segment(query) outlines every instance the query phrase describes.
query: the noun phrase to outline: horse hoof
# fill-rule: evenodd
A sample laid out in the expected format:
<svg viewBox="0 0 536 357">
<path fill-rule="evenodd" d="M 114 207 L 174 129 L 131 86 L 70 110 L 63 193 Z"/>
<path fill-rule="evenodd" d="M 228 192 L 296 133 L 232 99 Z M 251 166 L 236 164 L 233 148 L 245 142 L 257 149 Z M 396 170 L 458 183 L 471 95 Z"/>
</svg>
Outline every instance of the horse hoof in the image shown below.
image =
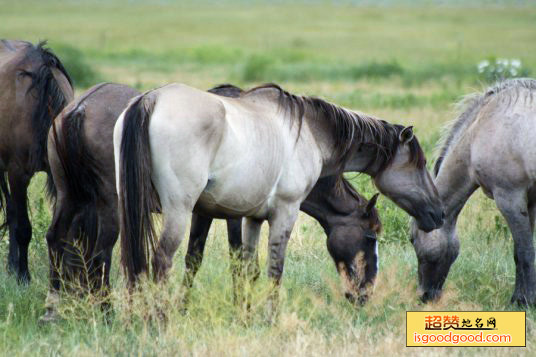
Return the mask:
<svg viewBox="0 0 536 357">
<path fill-rule="evenodd" d="M 28 273 L 22 273 L 24 274 L 19 274 L 17 278 L 19 285 L 23 285 L 26 286 L 30 284 L 31 280 L 30 274 Z"/>
<path fill-rule="evenodd" d="M 521 307 L 526 308 L 530 306 L 534 306 L 536 303 L 536 298 L 529 298 L 523 295 L 514 294 L 511 299 L 511 304 L 513 304 Z"/>
<path fill-rule="evenodd" d="M 56 322 L 60 320 L 60 317 L 56 310 L 49 308 L 48 307 L 44 315 L 40 317 L 38 321 L 40 325 L 45 325 L 50 324 Z"/>
</svg>

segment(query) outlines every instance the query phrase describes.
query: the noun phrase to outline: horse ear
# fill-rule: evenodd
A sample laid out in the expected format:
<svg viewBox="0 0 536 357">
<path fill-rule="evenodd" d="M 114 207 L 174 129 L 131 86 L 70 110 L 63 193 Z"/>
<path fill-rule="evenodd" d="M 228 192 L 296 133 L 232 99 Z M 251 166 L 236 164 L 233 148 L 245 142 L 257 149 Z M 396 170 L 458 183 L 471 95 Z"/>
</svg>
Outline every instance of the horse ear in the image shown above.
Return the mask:
<svg viewBox="0 0 536 357">
<path fill-rule="evenodd" d="M 403 144 L 409 143 L 414 137 L 413 130 L 413 126 L 408 126 L 401 131 L 399 135 L 399 141 Z"/>
<path fill-rule="evenodd" d="M 378 198 L 379 194 L 380 193 L 376 193 L 369 201 L 366 207 L 366 213 L 370 215 L 372 212 L 373 208 L 374 208 Z"/>
</svg>

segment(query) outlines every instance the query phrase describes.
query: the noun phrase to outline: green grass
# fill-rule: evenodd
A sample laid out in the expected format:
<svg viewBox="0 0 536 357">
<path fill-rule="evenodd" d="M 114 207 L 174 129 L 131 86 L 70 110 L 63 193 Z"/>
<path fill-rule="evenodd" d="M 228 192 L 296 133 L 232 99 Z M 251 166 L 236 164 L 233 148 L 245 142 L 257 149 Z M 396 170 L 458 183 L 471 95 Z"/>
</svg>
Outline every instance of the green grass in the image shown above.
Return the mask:
<svg viewBox="0 0 536 357">
<path fill-rule="evenodd" d="M 486 7 L 482 1 L 434 8 L 430 2 L 383 1 L 386 6 L 353 6 L 351 2 L 325 3 L 210 2 L 176 4 L 165 1 L 140 2 L 0 1 L 2 37 L 35 41 L 46 38 L 74 76 L 78 94 L 100 80 L 119 82 L 146 89 L 177 80 L 203 89 L 225 81 L 247 86 L 274 80 L 293 92 L 319 96 L 344 106 L 374 114 L 392 122 L 413 125 L 431 164 L 442 124 L 454 117 L 453 104 L 462 96 L 487 85 L 475 70 L 478 61 L 489 58 L 519 58 L 527 69 L 535 72 L 536 7 L 524 2 L 521 6 L 508 6 L 508 1 Z M 508 310 L 515 275 L 510 234 L 493 203 L 478 192 L 465 207 L 459 222 L 461 252 L 448 279 L 443 299 L 434 305 L 420 305 L 416 292 L 416 258 L 408 238 L 408 216 L 383 196 L 377 204 L 385 230 L 379 238 L 380 271 L 372 300 L 360 310 L 350 306 L 341 294 L 340 282 L 325 246 L 325 235 L 317 223 L 303 214 L 298 220 L 288 249 L 281 300 L 281 316 L 274 326 L 266 325 L 262 320 L 267 280 L 263 274 L 257 290 L 252 315 L 247 318 L 233 304 L 224 224 L 220 222 L 211 230 L 205 260 L 194 287 L 192 304 L 187 314 L 181 314 L 178 306 L 186 241 L 181 245 L 169 283 L 162 289 L 149 288 L 144 298 L 165 307 L 168 324 L 145 319 L 151 310 L 138 298 L 130 311 L 126 302 L 125 284 L 115 252 L 112 276 L 114 315 L 109 324 L 104 324 L 102 314 L 91 299 L 64 296 L 61 307 L 63 321 L 50 326 L 38 326 L 37 319 L 42 314 L 47 287 L 48 267 L 45 234 L 51 216 L 44 192 L 44 175 L 35 177 L 29 194 L 34 236 L 30 248 L 30 268 L 34 278 L 28 287 L 19 286 L 3 267 L 7 254 L 7 237 L 0 241 L 0 355 L 93 355 L 97 354 L 192 355 L 323 355 L 330 354 L 349 355 L 478 354 L 534 354 L 536 311 L 528 310 L 527 349 L 405 349 L 405 310 Z M 368 198 L 376 191 L 366 175 L 347 175 Z M 264 226 L 260 248 L 263 267 L 266 261 L 266 230 Z"/>
</svg>

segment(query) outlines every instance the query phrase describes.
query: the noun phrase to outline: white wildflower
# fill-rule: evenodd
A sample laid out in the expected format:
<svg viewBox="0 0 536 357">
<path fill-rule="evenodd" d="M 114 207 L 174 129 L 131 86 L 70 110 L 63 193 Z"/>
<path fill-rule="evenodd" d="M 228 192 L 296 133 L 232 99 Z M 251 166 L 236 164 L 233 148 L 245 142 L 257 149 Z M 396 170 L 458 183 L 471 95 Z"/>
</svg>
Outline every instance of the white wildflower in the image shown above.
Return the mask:
<svg viewBox="0 0 536 357">
<path fill-rule="evenodd" d="M 521 67 L 521 61 L 518 59 L 512 59 L 510 62 L 512 67 L 519 68 Z"/>
<path fill-rule="evenodd" d="M 484 60 L 478 63 L 478 69 L 479 73 L 483 73 L 490 64 L 488 60 Z"/>
</svg>

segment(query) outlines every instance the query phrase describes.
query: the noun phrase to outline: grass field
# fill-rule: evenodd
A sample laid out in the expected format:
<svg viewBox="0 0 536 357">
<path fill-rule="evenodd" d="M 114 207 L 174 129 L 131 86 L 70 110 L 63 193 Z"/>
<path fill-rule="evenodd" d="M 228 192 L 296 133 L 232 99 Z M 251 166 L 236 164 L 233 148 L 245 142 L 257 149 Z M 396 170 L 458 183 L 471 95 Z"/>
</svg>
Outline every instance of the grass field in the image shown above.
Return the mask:
<svg viewBox="0 0 536 357">
<path fill-rule="evenodd" d="M 431 163 L 442 124 L 455 117 L 454 103 L 463 95 L 484 88 L 488 83 L 477 71 L 477 63 L 488 58 L 519 58 L 525 70 L 536 73 L 536 7 L 524 2 L 458 2 L 451 6 L 433 6 L 434 2 L 384 1 L 381 6 L 361 5 L 356 1 L 297 3 L 292 5 L 281 2 L 189 2 L 179 5 L 169 1 L 87 1 L 0 2 L 0 37 L 37 41 L 48 38 L 50 46 L 60 55 L 75 78 L 78 94 L 98 81 L 113 81 L 146 89 L 177 80 L 203 89 L 226 81 L 246 87 L 273 80 L 293 92 L 322 97 L 344 106 L 370 113 L 396 123 L 413 125 Z M 187 315 L 178 311 L 185 242 L 181 246 L 169 284 L 159 292 L 168 316 L 167 324 L 143 321 L 148 308 L 139 305 L 132 317 L 125 303 L 125 285 L 115 252 L 112 279 L 115 316 L 107 325 L 91 300 L 65 297 L 61 306 L 63 321 L 46 327 L 36 323 L 43 310 L 48 274 L 45 234 L 50 218 L 50 210 L 43 191 L 44 177 L 40 174 L 32 181 L 30 202 L 34 237 L 30 247 L 30 268 L 34 278 L 28 287 L 18 286 L 14 278 L 6 274 L 7 238 L 0 241 L 0 355 L 98 355 L 103 354 L 180 355 L 348 355 L 481 354 L 536 355 L 536 310 L 527 311 L 527 349 L 413 349 L 405 347 L 405 310 L 508 310 L 515 277 L 511 235 L 493 203 L 477 191 L 463 211 L 459 223 L 462 250 L 450 273 L 442 300 L 432 305 L 420 305 L 416 292 L 416 258 L 408 238 L 408 216 L 383 197 L 377 205 L 385 228 L 379 240 L 380 269 L 373 297 L 365 307 L 355 310 L 341 295 L 340 282 L 327 251 L 323 231 L 316 222 L 303 214 L 296 224 L 288 250 L 281 299 L 282 312 L 276 325 L 265 325 L 262 316 L 266 278 L 260 280 L 251 318 L 245 319 L 233 305 L 224 223 L 219 222 L 211 229 L 205 261 L 194 287 L 193 303 Z M 347 175 L 368 198 L 375 192 L 367 177 Z M 261 264 L 266 261 L 266 229 L 262 229 Z"/>
</svg>

